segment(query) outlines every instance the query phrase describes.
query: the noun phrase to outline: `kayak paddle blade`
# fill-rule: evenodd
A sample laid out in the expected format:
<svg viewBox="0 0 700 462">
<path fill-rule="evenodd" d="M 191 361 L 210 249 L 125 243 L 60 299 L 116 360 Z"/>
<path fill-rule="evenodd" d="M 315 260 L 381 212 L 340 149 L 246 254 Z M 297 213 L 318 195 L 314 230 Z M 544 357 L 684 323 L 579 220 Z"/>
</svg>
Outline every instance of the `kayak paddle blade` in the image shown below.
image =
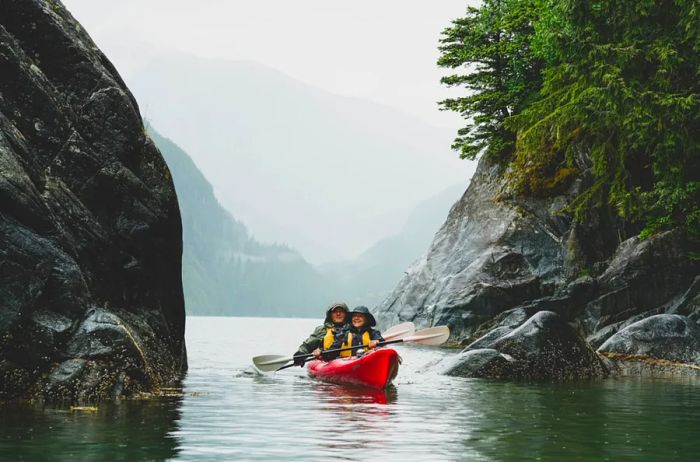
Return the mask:
<svg viewBox="0 0 700 462">
<path fill-rule="evenodd" d="M 381 333 L 385 341 L 395 340 L 403 338 L 412 335 L 415 331 L 415 327 L 414 323 L 410 322 L 405 322 L 392 327 Z"/>
<path fill-rule="evenodd" d="M 272 372 L 276 371 L 280 369 L 292 361 L 293 361 L 293 358 L 287 356 L 277 355 L 261 355 L 253 358 L 253 363 L 256 369 L 261 372 Z"/>
<path fill-rule="evenodd" d="M 404 342 L 411 342 L 426 345 L 434 346 L 443 344 L 449 338 L 450 332 L 448 326 L 437 326 L 417 331 L 413 335 L 403 338 Z"/>
</svg>

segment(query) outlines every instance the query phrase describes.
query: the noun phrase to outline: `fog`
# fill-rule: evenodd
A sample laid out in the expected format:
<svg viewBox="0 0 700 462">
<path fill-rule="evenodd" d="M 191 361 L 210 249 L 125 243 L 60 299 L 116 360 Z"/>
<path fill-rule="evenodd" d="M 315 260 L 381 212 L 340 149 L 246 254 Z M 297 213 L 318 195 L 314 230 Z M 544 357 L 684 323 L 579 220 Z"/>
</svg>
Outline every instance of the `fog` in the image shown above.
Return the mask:
<svg viewBox="0 0 700 462">
<path fill-rule="evenodd" d="M 452 20 L 464 14 L 467 4 L 456 0 L 426 1 L 260 1 L 64 0 L 66 6 L 115 65 L 139 101 L 142 113 L 163 133 L 185 149 L 212 184 L 221 203 L 259 239 L 289 244 L 314 263 L 350 258 L 399 229 L 416 204 L 458 182 L 466 186 L 475 166 L 448 148 L 462 122 L 456 114 L 440 112 L 435 102 L 452 94 L 438 83 L 444 72 L 436 67 L 439 34 Z"/>
</svg>

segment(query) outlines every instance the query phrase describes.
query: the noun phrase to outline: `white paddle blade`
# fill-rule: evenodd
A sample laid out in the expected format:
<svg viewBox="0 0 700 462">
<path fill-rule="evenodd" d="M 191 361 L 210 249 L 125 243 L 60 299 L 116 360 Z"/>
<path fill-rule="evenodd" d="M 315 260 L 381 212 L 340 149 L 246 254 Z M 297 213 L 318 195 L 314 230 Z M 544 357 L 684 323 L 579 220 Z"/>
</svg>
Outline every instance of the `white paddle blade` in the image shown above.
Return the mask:
<svg viewBox="0 0 700 462">
<path fill-rule="evenodd" d="M 437 326 L 418 331 L 413 335 L 403 338 L 404 342 L 411 342 L 426 345 L 430 345 L 434 346 L 443 344 L 449 338 L 450 332 L 448 326 Z"/>
<path fill-rule="evenodd" d="M 261 355 L 253 358 L 253 363 L 255 368 L 262 372 L 272 372 L 277 370 L 294 360 L 293 358 L 285 356 L 279 355 Z"/>
<path fill-rule="evenodd" d="M 385 341 L 396 340 L 414 334 L 415 330 L 415 325 L 411 322 L 405 322 L 392 327 L 381 333 Z"/>
</svg>

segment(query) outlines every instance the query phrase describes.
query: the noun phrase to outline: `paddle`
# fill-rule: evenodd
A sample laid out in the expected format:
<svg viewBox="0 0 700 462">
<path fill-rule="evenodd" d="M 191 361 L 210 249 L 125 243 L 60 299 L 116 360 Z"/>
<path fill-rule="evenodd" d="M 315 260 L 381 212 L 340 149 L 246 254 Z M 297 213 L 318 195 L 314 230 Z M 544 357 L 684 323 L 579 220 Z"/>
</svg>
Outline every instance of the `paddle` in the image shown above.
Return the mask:
<svg viewBox="0 0 700 462">
<path fill-rule="evenodd" d="M 438 326 L 417 331 L 413 334 L 402 338 L 380 342 L 376 346 L 381 346 L 404 342 L 408 342 L 426 345 L 439 345 L 445 342 L 449 336 L 449 328 L 446 326 Z M 297 358 L 309 359 L 315 355 L 307 354 L 294 357 L 287 357 L 279 355 L 263 355 L 254 357 L 253 362 L 256 369 L 262 372 L 273 372 L 295 365 L 293 364 L 287 364 Z M 331 353 L 355 350 L 369 346 L 367 345 L 360 345 L 358 346 L 327 350 L 323 353 Z"/>
<path fill-rule="evenodd" d="M 295 364 L 291 364 L 285 365 L 297 357 L 288 357 L 280 355 L 261 355 L 253 358 L 253 362 L 256 368 L 261 372 L 272 372 L 294 366 Z M 387 329 L 383 334 L 384 340 L 394 340 L 415 333 L 415 325 L 411 322 L 404 322 Z M 304 356 L 305 362 L 313 357 L 313 354 L 308 354 Z M 259 363 L 263 368 L 257 368 Z"/>
<path fill-rule="evenodd" d="M 415 326 L 413 322 L 405 322 L 394 326 L 388 329 L 384 332 L 382 334 L 385 340 L 392 340 L 413 334 L 415 331 Z"/>
</svg>

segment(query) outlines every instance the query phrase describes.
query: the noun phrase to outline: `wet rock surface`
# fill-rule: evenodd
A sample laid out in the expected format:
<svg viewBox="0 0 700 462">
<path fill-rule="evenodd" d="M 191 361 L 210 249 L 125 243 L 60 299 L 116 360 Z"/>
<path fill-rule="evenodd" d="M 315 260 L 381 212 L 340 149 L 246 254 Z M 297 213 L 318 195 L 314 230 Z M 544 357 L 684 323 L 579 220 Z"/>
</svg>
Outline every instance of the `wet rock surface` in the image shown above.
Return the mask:
<svg viewBox="0 0 700 462">
<path fill-rule="evenodd" d="M 647 356 L 652 358 L 700 365 L 700 326 L 685 316 L 669 314 L 661 314 L 645 318 L 630 325 L 621 330 L 605 341 L 598 350 L 602 352 Z"/>
<path fill-rule="evenodd" d="M 178 380 L 186 365 L 184 338 L 184 308 L 180 273 L 182 248 L 180 216 L 172 180 L 162 157 L 145 133 L 136 103 L 117 72 L 59 0 L 0 0 L 0 199 L 0 399 L 23 397 L 96 400 L 152 390 Z"/>
<path fill-rule="evenodd" d="M 610 369 L 603 358 L 593 351 L 582 337 L 556 313 L 541 310 L 514 330 L 504 333 L 497 328 L 476 341 L 455 357 L 450 357 L 441 366 L 444 374 L 471 377 L 502 378 L 509 379 L 547 381 L 560 381 L 604 377 L 610 374 Z"/>
<path fill-rule="evenodd" d="M 689 257 L 694 246 L 680 230 L 667 231 L 642 240 L 636 235 L 640 230 L 600 210 L 594 210 L 586 223 L 575 222 L 566 207 L 590 179 L 583 173 L 564 194 L 546 198 L 517 198 L 508 196 L 503 169 L 483 158 L 465 194 L 453 207 L 426 254 L 409 268 L 390 296 L 375 309 L 381 326 L 412 320 L 419 327 L 446 324 L 452 331 L 451 340 L 468 348 L 460 356 L 466 364 L 478 364 L 477 358 L 504 364 L 499 358 L 467 352 L 479 349 L 495 350 L 514 359 L 509 365 L 510 373 L 505 375 L 498 367 L 497 376 L 552 379 L 601 376 L 612 367 L 608 360 L 592 353 L 613 336 L 652 316 L 663 314 L 687 316 L 687 324 L 700 320 L 700 262 Z M 552 351 L 568 350 L 577 352 L 564 362 L 557 362 L 560 356 L 542 352 L 542 343 L 520 342 L 516 353 L 514 344 L 493 343 L 512 334 L 543 312 L 555 313 L 561 321 L 548 320 L 534 338 L 549 342 Z M 698 347 L 689 343 L 678 343 L 685 361 L 695 358 L 689 351 Z M 455 365 L 455 370 L 470 376 L 484 376 L 481 372 L 472 374 L 464 371 L 481 368 Z M 534 355 L 522 370 L 516 371 L 518 362 L 522 364 L 529 348 Z M 663 360 L 675 357 L 670 348 L 665 352 L 656 350 Z"/>
</svg>

